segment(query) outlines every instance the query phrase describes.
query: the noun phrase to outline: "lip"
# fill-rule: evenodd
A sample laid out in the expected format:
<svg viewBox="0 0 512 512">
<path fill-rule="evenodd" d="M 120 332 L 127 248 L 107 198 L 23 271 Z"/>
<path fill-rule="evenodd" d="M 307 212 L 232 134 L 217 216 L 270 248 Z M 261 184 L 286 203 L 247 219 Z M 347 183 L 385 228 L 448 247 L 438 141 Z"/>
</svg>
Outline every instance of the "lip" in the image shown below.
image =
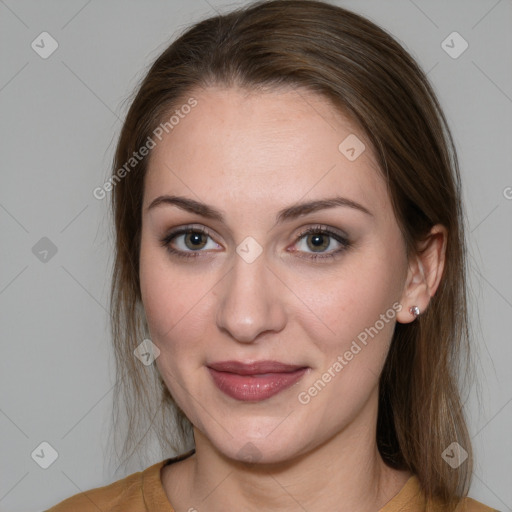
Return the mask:
<svg viewBox="0 0 512 512">
<path fill-rule="evenodd" d="M 207 367 L 217 387 L 228 396 L 237 400 L 246 401 L 261 401 L 269 398 L 292 386 L 305 374 L 309 367 L 286 364 L 275 361 L 261 361 L 249 363 L 244 363 L 237 361 L 224 361 L 208 364 Z"/>
</svg>

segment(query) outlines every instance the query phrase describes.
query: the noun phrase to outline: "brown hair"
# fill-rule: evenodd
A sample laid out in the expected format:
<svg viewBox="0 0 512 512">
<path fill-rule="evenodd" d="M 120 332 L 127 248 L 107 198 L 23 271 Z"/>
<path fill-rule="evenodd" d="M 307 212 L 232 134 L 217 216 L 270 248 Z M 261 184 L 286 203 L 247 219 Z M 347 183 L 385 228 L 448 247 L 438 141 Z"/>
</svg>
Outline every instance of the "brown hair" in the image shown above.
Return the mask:
<svg viewBox="0 0 512 512">
<path fill-rule="evenodd" d="M 142 82 L 128 112 L 116 150 L 113 172 L 117 177 L 112 196 L 116 241 L 111 299 L 113 340 L 117 366 L 116 397 L 123 395 L 127 422 L 122 454 L 130 454 L 148 425 L 155 431 L 163 449 L 181 451 L 192 442 L 190 424 L 177 409 L 156 368 L 142 366 L 132 354 L 135 348 L 148 334 L 139 285 L 139 259 L 143 190 L 148 158 L 143 158 L 120 180 L 118 172 L 146 142 L 158 125 L 198 87 L 218 84 L 256 89 L 288 86 L 306 89 L 323 95 L 361 127 L 374 148 L 410 256 L 435 223 L 443 224 L 448 230 L 445 269 L 441 282 L 427 309 L 414 323 L 397 325 L 381 379 L 376 443 L 385 462 L 394 468 L 406 468 L 416 474 L 428 498 L 447 505 L 455 498 L 467 495 L 472 469 L 472 453 L 457 383 L 462 355 L 468 355 L 468 334 L 465 242 L 460 179 L 455 148 L 443 113 L 424 72 L 393 37 L 363 17 L 324 2 L 305 0 L 277 0 L 255 3 L 232 12 L 207 19 L 189 28 L 157 58 Z M 440 455 L 455 440 L 469 453 L 469 459 L 454 471 Z M 118 411 L 116 398 L 114 414 L 117 429 Z"/>
</svg>

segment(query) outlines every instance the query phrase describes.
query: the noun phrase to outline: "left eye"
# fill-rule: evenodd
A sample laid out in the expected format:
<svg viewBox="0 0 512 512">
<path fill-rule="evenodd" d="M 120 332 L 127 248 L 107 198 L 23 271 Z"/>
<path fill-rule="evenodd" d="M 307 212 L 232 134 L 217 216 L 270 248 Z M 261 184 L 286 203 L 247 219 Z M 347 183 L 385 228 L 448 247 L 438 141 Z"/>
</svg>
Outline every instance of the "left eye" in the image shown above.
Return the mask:
<svg viewBox="0 0 512 512">
<path fill-rule="evenodd" d="M 304 252 L 308 254 L 308 258 L 316 259 L 333 257 L 335 255 L 347 249 L 350 245 L 349 241 L 344 237 L 337 233 L 325 228 L 315 227 L 317 228 L 310 228 L 303 232 L 301 234 L 298 239 L 299 243 L 295 244 L 299 247 L 299 252 Z M 331 251 L 327 251 L 330 247 Z"/>
</svg>

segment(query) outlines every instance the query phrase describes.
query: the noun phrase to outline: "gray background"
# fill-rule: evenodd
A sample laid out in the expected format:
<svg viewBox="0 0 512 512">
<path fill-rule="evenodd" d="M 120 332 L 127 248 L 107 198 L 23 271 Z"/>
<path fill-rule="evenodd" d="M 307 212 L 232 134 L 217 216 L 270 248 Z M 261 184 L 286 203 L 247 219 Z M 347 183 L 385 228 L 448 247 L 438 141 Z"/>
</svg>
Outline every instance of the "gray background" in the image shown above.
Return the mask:
<svg viewBox="0 0 512 512">
<path fill-rule="evenodd" d="M 103 456 L 112 401 L 113 367 L 109 343 L 107 303 L 112 248 L 107 217 L 107 200 L 96 200 L 91 192 L 106 181 L 127 98 L 152 60 L 166 47 L 176 31 L 201 18 L 238 5 L 214 0 L 136 1 L 26 1 L 0 0 L 0 83 L 1 159 L 0 224 L 2 232 L 0 276 L 1 354 L 0 367 L 0 511 L 39 511 L 83 490 L 112 482 L 114 469 Z M 392 0 L 346 0 L 338 3 L 365 15 L 394 34 L 428 71 L 448 118 L 459 152 L 468 217 L 471 272 L 471 303 L 478 384 L 473 387 L 467 404 L 476 457 L 472 496 L 502 511 L 512 511 L 512 445 L 511 325 L 512 307 L 512 138 L 512 0 Z M 455 30 L 469 43 L 468 49 L 455 60 L 444 51 L 440 43 Z M 58 452 L 58 458 L 46 471 L 30 455 L 45 440 Z M 30 45 L 45 30 L 58 42 L 58 49 L 45 60 Z M 47 237 L 58 251 L 42 261 L 37 249 L 49 244 Z M 172 454 L 151 454 L 151 464 Z"/>
</svg>

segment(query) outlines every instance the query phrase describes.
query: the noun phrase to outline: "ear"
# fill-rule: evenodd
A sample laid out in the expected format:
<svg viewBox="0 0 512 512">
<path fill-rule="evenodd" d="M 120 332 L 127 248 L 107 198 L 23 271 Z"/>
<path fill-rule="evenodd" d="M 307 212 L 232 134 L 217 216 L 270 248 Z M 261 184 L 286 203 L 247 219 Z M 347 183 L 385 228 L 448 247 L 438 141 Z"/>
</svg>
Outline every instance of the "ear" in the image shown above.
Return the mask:
<svg viewBox="0 0 512 512">
<path fill-rule="evenodd" d="M 426 310 L 431 298 L 435 293 L 438 287 L 442 277 L 445 264 L 445 255 L 447 240 L 447 230 L 442 224 L 436 224 L 431 230 L 426 239 L 421 242 L 417 247 L 416 253 L 412 255 L 409 263 L 407 276 L 400 302 L 403 306 L 397 315 L 397 321 L 401 323 L 408 323 L 414 321 L 415 317 L 409 311 L 410 307 L 415 306 L 419 308 L 421 314 Z"/>
</svg>

